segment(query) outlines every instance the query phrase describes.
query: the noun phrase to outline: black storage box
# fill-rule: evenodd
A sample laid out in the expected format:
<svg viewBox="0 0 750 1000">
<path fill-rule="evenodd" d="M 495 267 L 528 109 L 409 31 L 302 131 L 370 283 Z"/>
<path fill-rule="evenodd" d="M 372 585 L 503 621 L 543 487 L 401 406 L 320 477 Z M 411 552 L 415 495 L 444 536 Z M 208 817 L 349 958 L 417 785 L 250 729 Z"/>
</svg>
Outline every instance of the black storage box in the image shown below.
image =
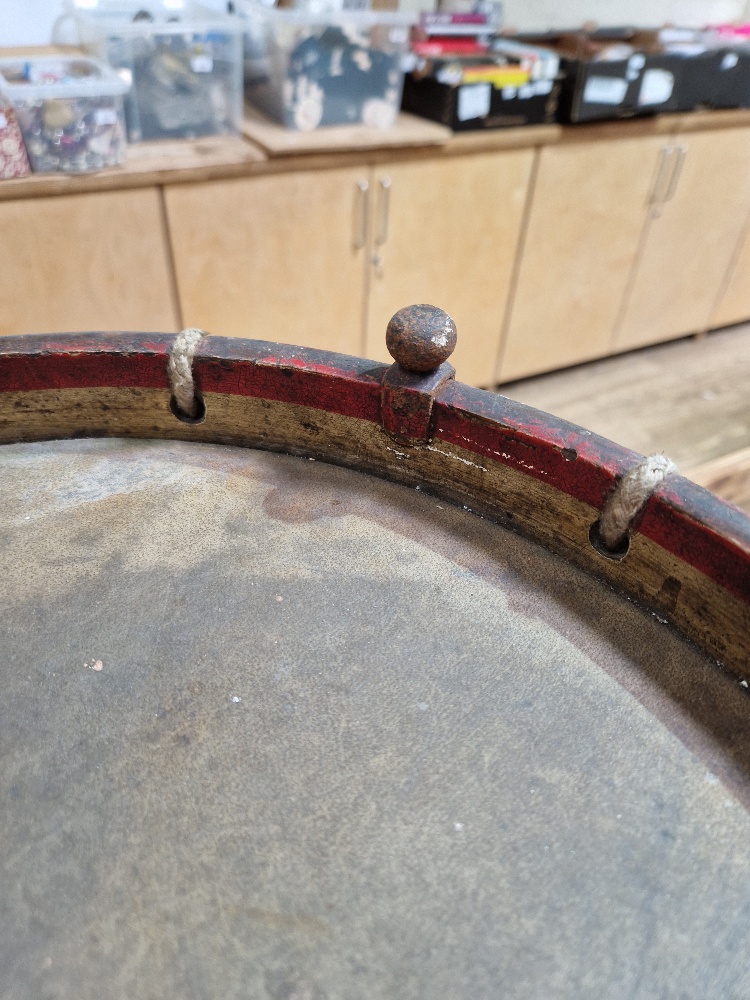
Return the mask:
<svg viewBox="0 0 750 1000">
<path fill-rule="evenodd" d="M 745 107 L 750 106 L 750 51 L 743 48 L 723 48 L 683 57 L 684 63 L 680 77 L 677 110 L 688 111 L 703 107 L 719 109 Z"/>
<path fill-rule="evenodd" d="M 432 76 L 419 77 L 407 73 L 404 82 L 402 109 L 444 124 L 457 131 L 551 123 L 556 120 L 556 109 L 560 85 L 558 80 L 533 81 L 517 86 L 496 87 L 489 82 L 448 84 L 440 82 Z"/>
<path fill-rule="evenodd" d="M 524 42 L 552 47 L 561 57 L 562 82 L 557 115 L 560 122 L 584 122 L 645 115 L 678 110 L 681 80 L 686 60 L 682 56 L 662 51 L 658 41 L 658 33 L 653 31 L 638 31 L 629 28 L 590 33 L 578 32 L 565 32 L 520 36 Z M 623 58 L 595 58 L 609 48 L 611 52 L 618 43 L 632 47 L 632 53 Z"/>
</svg>

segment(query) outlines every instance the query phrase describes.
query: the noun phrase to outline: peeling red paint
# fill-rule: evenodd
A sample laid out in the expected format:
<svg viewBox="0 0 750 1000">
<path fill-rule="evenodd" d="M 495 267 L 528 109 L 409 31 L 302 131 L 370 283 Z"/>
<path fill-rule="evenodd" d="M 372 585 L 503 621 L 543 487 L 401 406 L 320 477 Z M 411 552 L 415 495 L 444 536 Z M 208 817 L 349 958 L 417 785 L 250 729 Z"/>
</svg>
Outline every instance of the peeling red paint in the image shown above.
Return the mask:
<svg viewBox="0 0 750 1000">
<path fill-rule="evenodd" d="M 435 389 L 432 410 L 433 441 L 450 444 L 538 480 L 600 511 L 619 476 L 640 460 L 641 456 L 574 425 L 492 393 L 474 389 L 451 380 Z M 222 393 L 292 403 L 381 424 L 381 386 L 389 367 L 332 353 L 249 340 L 232 340 L 209 336 L 202 342 L 193 362 L 196 383 L 202 393 Z M 128 333 L 105 335 L 93 333 L 64 336 L 35 336 L 0 339 L 0 392 L 111 386 L 169 390 L 165 360 L 174 337 L 170 335 Z M 687 480 L 675 476 L 659 487 L 646 504 L 637 530 L 677 558 L 690 565 L 745 602 L 750 604 L 750 520 L 740 511 Z"/>
</svg>

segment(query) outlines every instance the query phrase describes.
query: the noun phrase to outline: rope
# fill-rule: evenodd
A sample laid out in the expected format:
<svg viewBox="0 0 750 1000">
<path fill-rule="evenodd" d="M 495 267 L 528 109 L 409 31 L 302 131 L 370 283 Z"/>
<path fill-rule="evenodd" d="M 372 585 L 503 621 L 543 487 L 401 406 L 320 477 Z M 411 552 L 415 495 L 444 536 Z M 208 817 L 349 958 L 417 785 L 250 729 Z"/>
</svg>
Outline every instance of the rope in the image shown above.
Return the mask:
<svg viewBox="0 0 750 1000">
<path fill-rule="evenodd" d="M 199 329 L 189 328 L 184 330 L 175 338 L 168 359 L 168 375 L 173 395 L 176 401 L 178 409 L 188 417 L 195 418 L 198 413 L 198 403 L 192 371 L 192 364 L 198 343 L 206 334 Z"/>
<path fill-rule="evenodd" d="M 645 459 L 625 474 L 605 504 L 599 523 L 599 534 L 605 546 L 611 550 L 617 550 L 624 540 L 633 521 L 645 504 L 651 494 L 663 480 L 677 471 L 676 466 L 667 458 L 662 455 L 654 455 Z"/>
</svg>

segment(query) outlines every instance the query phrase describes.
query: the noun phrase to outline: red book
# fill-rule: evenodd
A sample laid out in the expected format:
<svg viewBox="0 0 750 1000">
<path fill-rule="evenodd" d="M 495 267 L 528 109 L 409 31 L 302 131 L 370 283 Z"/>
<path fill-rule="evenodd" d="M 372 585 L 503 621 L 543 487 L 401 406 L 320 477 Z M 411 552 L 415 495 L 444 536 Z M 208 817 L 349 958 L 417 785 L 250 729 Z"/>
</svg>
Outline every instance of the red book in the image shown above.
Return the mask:
<svg viewBox="0 0 750 1000">
<path fill-rule="evenodd" d="M 483 55 L 488 51 L 489 44 L 478 42 L 472 39 L 435 37 L 425 41 L 413 41 L 411 48 L 416 54 L 426 58 L 436 58 L 453 55 L 460 56 Z"/>
</svg>

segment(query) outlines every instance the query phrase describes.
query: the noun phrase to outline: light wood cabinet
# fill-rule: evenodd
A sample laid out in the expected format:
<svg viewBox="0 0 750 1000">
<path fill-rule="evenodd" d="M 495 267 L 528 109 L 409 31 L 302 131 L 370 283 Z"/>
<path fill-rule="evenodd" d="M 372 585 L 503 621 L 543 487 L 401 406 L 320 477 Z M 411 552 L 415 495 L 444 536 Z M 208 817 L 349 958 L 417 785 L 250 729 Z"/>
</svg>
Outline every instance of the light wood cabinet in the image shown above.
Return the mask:
<svg viewBox="0 0 750 1000">
<path fill-rule="evenodd" d="M 731 263 L 750 208 L 750 128 L 720 130 L 680 136 L 669 144 L 665 159 L 663 194 L 651 208 L 645 230 L 642 251 L 633 269 L 633 275 L 613 344 L 615 351 L 658 342 L 708 328 L 716 301 Z"/>
<path fill-rule="evenodd" d="M 178 330 L 179 320 L 171 281 L 159 190 L 153 187 L 136 190 L 107 192 L 1 202 L 0 214 L 0 335 L 52 332 L 139 330 L 167 332 Z"/>
<path fill-rule="evenodd" d="M 371 174 L 371 239 L 369 284 L 366 318 L 365 355 L 376 360 L 391 361 L 385 347 L 385 331 L 389 318 L 403 306 L 423 302 L 438 304 L 454 318 L 458 329 L 458 345 L 451 359 L 460 380 L 484 387 L 494 383 L 503 317 L 508 297 L 535 151 L 528 149 L 382 165 Z"/>
<path fill-rule="evenodd" d="M 224 336 L 247 337 L 332 350 L 389 362 L 384 334 L 391 315 L 405 305 L 429 301 L 452 314 L 460 335 L 452 360 L 462 381 L 485 387 L 716 326 L 750 319 L 750 120 L 745 112 L 725 113 L 722 118 L 673 116 L 648 123 L 621 123 L 560 130 L 519 130 L 453 138 L 445 149 L 355 150 L 265 160 L 239 140 L 222 139 L 222 146 L 166 144 L 140 149 L 123 171 L 73 177 L 42 175 L 4 183 L 0 193 L 0 334 L 85 330 L 172 330 L 191 325 Z"/>
<path fill-rule="evenodd" d="M 251 337 L 340 351 L 390 362 L 384 336 L 388 320 L 402 306 L 424 301 L 437 303 L 454 317 L 459 330 L 459 345 L 453 359 L 460 378 L 483 386 L 493 384 L 503 313 L 508 293 L 534 151 L 526 150 L 472 156 L 428 159 L 343 170 L 308 171 L 168 188 L 165 196 L 184 323 L 228 336 Z"/>
<path fill-rule="evenodd" d="M 664 139 L 648 136 L 626 139 L 572 142 L 542 149 L 526 232 L 522 247 L 517 281 L 498 372 L 498 381 L 505 381 L 607 355 L 628 279 L 637 258 L 646 210 L 652 193 Z"/>
<path fill-rule="evenodd" d="M 726 326 L 748 320 L 750 316 L 750 213 L 747 218 L 737 245 L 734 257 L 726 275 L 710 317 L 709 327 L 714 328 Z"/>
<path fill-rule="evenodd" d="M 367 258 L 366 169 L 353 168 L 289 173 L 175 186 L 165 191 L 183 323 L 221 335 L 266 340 L 362 355 L 363 351 L 363 315 Z"/>
</svg>

